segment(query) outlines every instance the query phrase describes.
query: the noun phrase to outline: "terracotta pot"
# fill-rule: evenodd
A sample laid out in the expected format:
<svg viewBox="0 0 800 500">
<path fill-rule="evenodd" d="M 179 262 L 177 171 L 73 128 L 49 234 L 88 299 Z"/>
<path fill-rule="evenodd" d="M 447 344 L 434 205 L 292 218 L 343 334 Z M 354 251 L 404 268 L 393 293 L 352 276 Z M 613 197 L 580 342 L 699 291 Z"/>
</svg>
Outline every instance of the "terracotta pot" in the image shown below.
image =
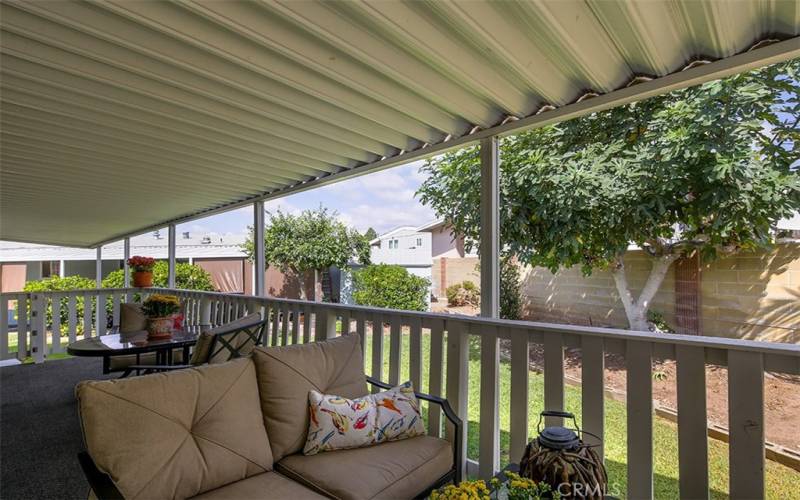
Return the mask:
<svg viewBox="0 0 800 500">
<path fill-rule="evenodd" d="M 148 340 L 171 338 L 174 323 L 174 319 L 171 315 L 166 317 L 148 318 L 147 319 Z"/>
<path fill-rule="evenodd" d="M 137 271 L 133 273 L 133 283 L 134 287 L 151 287 L 153 283 L 153 275 L 152 271 Z"/>
</svg>

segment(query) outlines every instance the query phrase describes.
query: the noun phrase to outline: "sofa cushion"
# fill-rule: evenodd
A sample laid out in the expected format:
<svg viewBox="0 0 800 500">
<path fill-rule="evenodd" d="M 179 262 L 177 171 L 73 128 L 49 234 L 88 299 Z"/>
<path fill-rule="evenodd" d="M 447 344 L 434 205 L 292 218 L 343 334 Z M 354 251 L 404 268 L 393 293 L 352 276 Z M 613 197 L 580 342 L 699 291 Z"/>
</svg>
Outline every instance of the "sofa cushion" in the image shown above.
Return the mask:
<svg viewBox="0 0 800 500">
<path fill-rule="evenodd" d="M 213 500 L 234 499 L 238 500 L 277 499 L 291 499 L 295 500 L 316 499 L 324 499 L 325 497 L 297 482 L 291 480 L 276 472 L 266 472 L 221 487 L 201 494 L 192 498 L 198 500 Z"/>
<path fill-rule="evenodd" d="M 451 469 L 453 462 L 453 453 L 449 442 L 430 436 L 421 436 L 400 441 L 388 442 L 370 447 L 327 452 L 309 456 L 298 454 L 287 456 L 275 464 L 278 471 L 325 495 L 340 499 L 405 498 L 414 498 L 431 486 Z"/>
<path fill-rule="evenodd" d="M 310 422 L 307 439 L 302 453 L 312 455 L 320 452 L 361 447 L 373 445 L 386 441 L 393 441 L 422 435 L 426 433 L 420 412 L 418 401 L 414 393 L 412 384 L 410 381 L 389 390 L 353 399 L 343 398 L 337 395 L 324 395 L 314 391 L 309 391 L 309 402 Z"/>
<path fill-rule="evenodd" d="M 126 499 L 186 498 L 272 469 L 272 457 L 259 406 L 257 383 L 252 359 L 243 358 L 226 363 L 125 379 L 80 382 L 76 389 L 86 448 L 98 468 L 109 476 Z"/>
<path fill-rule="evenodd" d="M 256 367 L 264 424 L 270 437 L 273 457 L 277 460 L 287 455 L 300 451 L 305 443 L 309 424 L 309 412 L 308 395 L 311 390 L 353 399 L 367 394 L 359 335 L 345 335 L 327 341 L 278 347 L 255 349 L 253 357 Z"/>
<path fill-rule="evenodd" d="M 146 317 L 141 309 L 141 304 L 132 302 L 130 303 L 120 303 L 120 319 L 119 330 L 121 333 L 136 332 L 142 331 L 146 329 L 147 321 Z"/>
</svg>

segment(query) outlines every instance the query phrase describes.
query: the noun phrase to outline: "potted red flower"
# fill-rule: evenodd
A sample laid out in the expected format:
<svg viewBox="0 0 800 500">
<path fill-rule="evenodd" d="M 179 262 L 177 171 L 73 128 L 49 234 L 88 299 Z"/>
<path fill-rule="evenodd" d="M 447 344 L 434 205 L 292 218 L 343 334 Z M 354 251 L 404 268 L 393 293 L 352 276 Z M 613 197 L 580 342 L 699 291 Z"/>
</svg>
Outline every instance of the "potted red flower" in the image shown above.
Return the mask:
<svg viewBox="0 0 800 500">
<path fill-rule="evenodd" d="M 133 256 L 128 259 L 128 265 L 133 271 L 133 283 L 134 287 L 151 287 L 153 284 L 153 270 L 155 263 L 155 259 L 149 257 L 137 256 Z"/>
</svg>

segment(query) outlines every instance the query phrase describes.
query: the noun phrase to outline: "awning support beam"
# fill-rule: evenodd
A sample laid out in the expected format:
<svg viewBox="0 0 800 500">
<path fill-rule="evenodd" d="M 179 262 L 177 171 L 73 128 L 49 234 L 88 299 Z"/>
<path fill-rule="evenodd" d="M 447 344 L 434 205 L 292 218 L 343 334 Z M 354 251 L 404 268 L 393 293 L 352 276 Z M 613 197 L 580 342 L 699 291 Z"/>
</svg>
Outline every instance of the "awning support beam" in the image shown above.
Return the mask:
<svg viewBox="0 0 800 500">
<path fill-rule="evenodd" d="M 175 224 L 170 224 L 168 227 L 168 288 L 174 289 L 176 286 L 176 275 L 175 271 L 176 261 L 176 228 Z"/>
<path fill-rule="evenodd" d="M 499 274 L 500 235 L 499 204 L 499 164 L 498 137 L 492 136 L 481 140 L 480 145 L 481 177 L 480 208 L 480 252 L 481 310 L 481 316 L 489 318 L 499 318 L 499 297 L 500 293 Z"/>
<path fill-rule="evenodd" d="M 256 201 L 254 204 L 254 221 L 253 225 L 254 229 L 253 233 L 254 243 L 254 294 L 257 296 L 265 296 L 265 279 L 266 265 L 265 267 L 264 226 L 265 222 L 264 217 L 264 201 Z"/>
<path fill-rule="evenodd" d="M 96 249 L 96 288 L 99 289 L 102 287 L 102 246 L 98 246 Z"/>
<path fill-rule="evenodd" d="M 128 262 L 130 255 L 130 237 L 125 237 L 123 243 L 123 247 L 124 251 L 123 258 L 124 282 L 124 288 L 130 288 L 130 268 Z"/>
</svg>

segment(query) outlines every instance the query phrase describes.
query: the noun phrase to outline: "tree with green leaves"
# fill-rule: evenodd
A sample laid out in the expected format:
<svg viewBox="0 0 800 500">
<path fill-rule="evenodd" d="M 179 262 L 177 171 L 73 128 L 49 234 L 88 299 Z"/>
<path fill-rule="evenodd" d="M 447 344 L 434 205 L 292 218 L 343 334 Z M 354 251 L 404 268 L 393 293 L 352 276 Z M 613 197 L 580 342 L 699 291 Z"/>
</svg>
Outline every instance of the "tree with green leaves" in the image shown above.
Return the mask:
<svg viewBox="0 0 800 500">
<path fill-rule="evenodd" d="M 364 234 L 365 238 L 369 241 L 371 241 L 378 237 L 378 233 L 377 232 L 374 228 L 370 227 L 369 227 Z"/>
<path fill-rule="evenodd" d="M 800 60 L 793 60 L 567 121 L 504 138 L 501 143 L 501 238 L 504 252 L 514 255 L 522 262 L 552 270 L 579 265 L 586 276 L 596 269 L 610 269 L 632 330 L 648 330 L 647 311 L 655 295 L 674 261 L 698 253 L 706 259 L 773 245 L 775 223 L 800 209 L 800 182 L 798 154 L 800 147 Z M 479 219 L 480 173 L 478 148 L 470 147 L 429 160 L 423 168 L 429 175 L 417 195 L 469 241 L 479 241 Z M 623 257 L 632 243 L 649 255 L 652 266 L 644 287 L 636 295 L 628 282 Z"/>
<path fill-rule="evenodd" d="M 322 274 L 322 281 L 324 286 L 329 267 L 346 268 L 351 259 L 356 259 L 360 264 L 369 265 L 370 254 L 369 241 L 362 235 L 339 220 L 337 212 L 321 207 L 315 210 L 306 210 L 297 216 L 279 210 L 273 214 L 269 214 L 269 220 L 265 230 L 265 260 L 268 266 L 278 267 L 283 271 L 290 270 L 295 273 L 302 274 L 308 271 L 314 271 L 315 275 Z M 243 249 L 251 261 L 255 253 L 252 236 L 243 245 Z M 323 286 L 324 301 L 330 301 L 330 288 Z M 301 298 L 306 299 L 305 291 L 301 286 Z"/>
</svg>

